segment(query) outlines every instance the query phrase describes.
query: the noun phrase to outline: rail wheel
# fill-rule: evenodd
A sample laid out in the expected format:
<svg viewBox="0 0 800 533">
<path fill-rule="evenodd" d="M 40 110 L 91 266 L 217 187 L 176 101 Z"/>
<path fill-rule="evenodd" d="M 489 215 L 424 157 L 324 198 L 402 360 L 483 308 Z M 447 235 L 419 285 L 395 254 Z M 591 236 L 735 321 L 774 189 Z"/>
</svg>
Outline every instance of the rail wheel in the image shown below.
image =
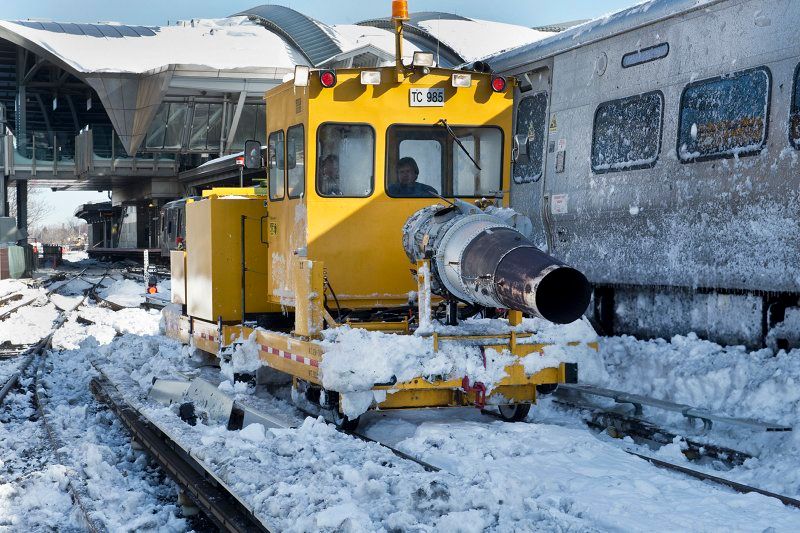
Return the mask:
<svg viewBox="0 0 800 533">
<path fill-rule="evenodd" d="M 333 421 L 337 428 L 347 432 L 352 432 L 356 430 L 360 422 L 360 417 L 358 417 L 351 419 L 342 413 L 340 409 L 340 404 L 341 400 L 338 392 L 324 390 L 324 406 L 331 411 Z"/>
<path fill-rule="evenodd" d="M 498 408 L 501 419 L 508 422 L 518 422 L 524 420 L 527 416 L 530 410 L 531 404 L 510 404 L 508 405 L 499 405 Z"/>
<path fill-rule="evenodd" d="M 360 417 L 356 417 L 355 419 L 351 419 L 345 415 L 337 408 L 332 409 L 333 420 L 336 427 L 344 431 L 348 432 L 352 432 L 356 430 L 360 422 Z"/>
</svg>

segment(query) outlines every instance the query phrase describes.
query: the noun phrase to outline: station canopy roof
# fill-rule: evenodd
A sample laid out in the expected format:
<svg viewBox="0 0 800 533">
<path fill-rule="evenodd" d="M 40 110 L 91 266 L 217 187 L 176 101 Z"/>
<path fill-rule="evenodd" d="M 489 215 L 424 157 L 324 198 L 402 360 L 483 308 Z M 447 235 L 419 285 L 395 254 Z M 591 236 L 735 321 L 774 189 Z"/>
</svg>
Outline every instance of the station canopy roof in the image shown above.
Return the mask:
<svg viewBox="0 0 800 533">
<path fill-rule="evenodd" d="M 286 79 L 297 65 L 324 66 L 336 68 L 382 66 L 394 63 L 394 37 L 390 19 L 367 20 L 358 24 L 328 25 L 284 6 L 262 5 L 219 19 L 192 19 L 161 27 L 135 26 L 109 22 L 84 24 L 44 21 L 0 21 L 0 38 L 14 43 L 82 80 L 97 92 L 126 150 L 132 154 L 138 149 L 161 102 L 167 94 L 180 94 L 181 90 L 201 90 L 205 93 L 247 93 L 255 96 Z M 434 51 L 442 66 L 456 66 L 545 38 L 553 33 L 520 26 L 467 18 L 447 13 L 426 12 L 414 14 L 406 26 L 404 56 L 409 59 L 415 50 Z"/>
</svg>

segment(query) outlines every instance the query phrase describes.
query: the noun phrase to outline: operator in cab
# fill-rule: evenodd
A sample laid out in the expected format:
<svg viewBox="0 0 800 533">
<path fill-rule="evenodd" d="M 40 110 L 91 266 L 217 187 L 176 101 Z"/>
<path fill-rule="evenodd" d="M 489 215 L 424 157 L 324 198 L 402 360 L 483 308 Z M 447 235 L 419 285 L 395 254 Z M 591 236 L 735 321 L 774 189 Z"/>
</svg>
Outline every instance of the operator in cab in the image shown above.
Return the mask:
<svg viewBox="0 0 800 533">
<path fill-rule="evenodd" d="M 339 160 L 337 155 L 330 154 L 323 158 L 320 173 L 319 187 L 320 191 L 323 195 L 342 195 L 339 173 Z"/>
<path fill-rule="evenodd" d="M 397 181 L 388 187 L 388 192 L 390 196 L 401 197 L 438 197 L 438 192 L 431 186 L 417 181 L 419 176 L 419 169 L 418 165 L 414 159 L 410 157 L 403 157 L 398 161 L 397 168 Z"/>
</svg>

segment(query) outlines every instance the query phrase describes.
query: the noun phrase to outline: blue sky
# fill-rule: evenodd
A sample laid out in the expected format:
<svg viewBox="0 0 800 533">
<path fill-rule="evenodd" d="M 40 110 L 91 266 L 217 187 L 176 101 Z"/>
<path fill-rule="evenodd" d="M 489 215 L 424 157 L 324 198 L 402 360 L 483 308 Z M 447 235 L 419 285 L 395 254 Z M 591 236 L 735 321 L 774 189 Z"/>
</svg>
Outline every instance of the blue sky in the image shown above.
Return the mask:
<svg viewBox="0 0 800 533">
<path fill-rule="evenodd" d="M 131 24 L 162 25 L 184 19 L 199 18 L 220 18 L 266 2 L 255 0 L 11 0 L 1 0 L 0 18 L 7 20 L 34 19 L 81 22 L 114 21 Z M 530 26 L 536 26 L 578 19 L 591 18 L 635 4 L 640 0 L 436 0 L 409 0 L 410 11 L 438 11 L 451 12 L 470 17 Z M 283 0 L 268 3 L 285 5 L 328 23 L 352 23 L 369 18 L 388 16 L 391 10 L 390 0 Z M 88 202 L 107 200 L 106 193 L 53 193 L 48 190 L 44 194 L 44 200 L 54 207 L 52 213 L 46 220 L 47 224 L 60 223 L 71 218 L 77 205 Z"/>
<path fill-rule="evenodd" d="M 132 24 L 161 25 L 180 19 L 224 17 L 240 10 L 264 3 L 287 5 L 327 23 L 350 23 L 369 18 L 390 15 L 390 0 L 284 0 L 269 2 L 254 0 L 64 0 L 2 0 L 2 19 L 41 18 L 51 20 L 90 22 L 113 20 Z M 408 0 L 411 11 L 441 11 L 452 12 L 466 16 L 530 26 L 542 25 L 561 21 L 595 17 L 636 3 L 640 0 L 430 0 Z"/>
</svg>

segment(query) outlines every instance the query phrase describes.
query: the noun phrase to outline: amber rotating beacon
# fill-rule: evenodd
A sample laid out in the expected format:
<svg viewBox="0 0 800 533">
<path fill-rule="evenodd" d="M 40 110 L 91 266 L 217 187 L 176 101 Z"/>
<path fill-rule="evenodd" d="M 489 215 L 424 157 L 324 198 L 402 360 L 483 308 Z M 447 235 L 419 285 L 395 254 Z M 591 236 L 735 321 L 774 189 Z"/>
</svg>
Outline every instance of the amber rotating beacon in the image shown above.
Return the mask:
<svg viewBox="0 0 800 533">
<path fill-rule="evenodd" d="M 403 228 L 403 243 L 406 254 L 412 262 L 429 259 L 431 272 L 431 292 L 446 298 L 459 300 L 469 304 L 516 310 L 562 324 L 569 323 L 579 318 L 588 306 L 591 290 L 588 280 L 580 271 L 564 264 L 538 249 L 527 236 L 531 230 L 530 220 L 510 209 L 488 207 L 484 210 L 457 199 L 451 206 L 434 205 L 419 210 L 408 219 Z"/>
</svg>

